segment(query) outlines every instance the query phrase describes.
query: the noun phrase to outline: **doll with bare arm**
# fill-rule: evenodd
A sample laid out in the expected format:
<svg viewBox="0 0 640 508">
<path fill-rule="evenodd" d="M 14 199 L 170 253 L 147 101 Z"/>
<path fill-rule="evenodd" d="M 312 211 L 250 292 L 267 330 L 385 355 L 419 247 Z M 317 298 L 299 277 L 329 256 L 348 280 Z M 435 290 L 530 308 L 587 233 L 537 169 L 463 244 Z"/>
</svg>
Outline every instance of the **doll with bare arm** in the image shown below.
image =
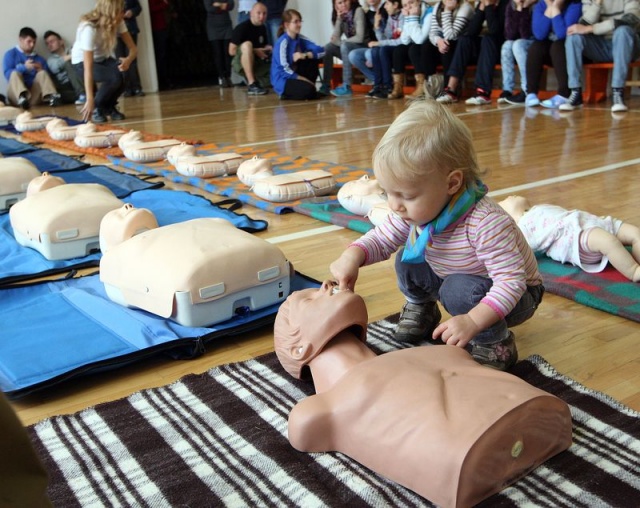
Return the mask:
<svg viewBox="0 0 640 508">
<path fill-rule="evenodd" d="M 522 231 L 532 249 L 537 252 L 542 252 L 552 259 L 564 263 L 571 263 L 589 273 L 596 273 L 602 271 L 608 262 L 623 275 L 634 282 L 640 282 L 640 229 L 636 226 L 611 217 L 600 217 L 581 210 L 567 210 L 556 205 L 542 204 L 532 206 L 526 198 L 519 196 L 510 196 L 499 203 L 514 219 Z M 631 253 L 624 247 L 631 246 Z"/>
<path fill-rule="evenodd" d="M 311 374 L 317 394 L 303 399 L 293 407 L 288 420 L 288 437 L 292 447 L 305 452 L 339 451 L 374 471 L 414 491 L 440 506 L 472 506 L 509 485 L 550 457 L 566 449 L 571 444 L 571 416 L 566 403 L 510 374 L 479 365 L 465 349 L 448 345 L 414 347 L 378 355 L 366 344 L 367 311 L 363 298 L 349 290 L 336 291 L 332 283 L 324 282 L 321 288 L 296 291 L 279 308 L 274 327 L 275 351 L 284 369 L 296 379 Z"/>
</svg>

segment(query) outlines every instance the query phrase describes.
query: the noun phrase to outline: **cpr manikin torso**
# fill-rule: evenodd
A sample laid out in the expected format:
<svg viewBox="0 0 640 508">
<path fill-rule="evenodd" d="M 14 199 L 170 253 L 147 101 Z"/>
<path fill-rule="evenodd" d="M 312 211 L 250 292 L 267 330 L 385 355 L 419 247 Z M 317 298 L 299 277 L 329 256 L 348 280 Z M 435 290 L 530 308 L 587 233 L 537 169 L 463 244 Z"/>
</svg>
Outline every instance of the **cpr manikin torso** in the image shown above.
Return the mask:
<svg viewBox="0 0 640 508">
<path fill-rule="evenodd" d="M 326 284 L 322 289 L 295 292 L 283 305 L 276 320 L 274 333 L 277 353 L 286 370 L 298 378 L 304 365 L 310 367 L 317 394 L 301 401 L 292 410 L 289 419 L 289 440 L 296 449 L 309 452 L 340 451 L 375 471 L 413 490 L 436 504 L 444 506 L 471 506 L 499 491 L 550 457 L 567 448 L 571 442 L 571 417 L 566 403 L 511 375 L 478 365 L 464 349 L 451 346 L 427 346 L 397 351 L 377 356 L 363 344 L 355 316 L 362 316 L 364 304 L 361 298 L 350 292 L 333 293 Z"/>
</svg>

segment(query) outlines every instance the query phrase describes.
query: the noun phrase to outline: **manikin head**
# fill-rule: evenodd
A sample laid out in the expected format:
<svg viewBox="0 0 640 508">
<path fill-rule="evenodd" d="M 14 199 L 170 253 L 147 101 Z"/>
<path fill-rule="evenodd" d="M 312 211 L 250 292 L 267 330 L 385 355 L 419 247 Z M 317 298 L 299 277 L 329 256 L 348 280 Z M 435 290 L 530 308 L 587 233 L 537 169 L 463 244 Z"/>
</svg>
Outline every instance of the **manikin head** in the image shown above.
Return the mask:
<svg viewBox="0 0 640 508">
<path fill-rule="evenodd" d="M 497 203 L 517 222 L 527 210 L 531 208 L 530 202 L 525 198 L 521 196 L 513 195 Z"/>
<path fill-rule="evenodd" d="M 297 291 L 291 294 L 279 309 L 274 326 L 274 341 L 276 354 L 285 370 L 295 378 L 302 378 L 302 368 L 316 357 L 331 340 L 342 331 L 351 330 L 360 340 L 365 341 L 368 318 L 366 306 L 362 297 L 350 291 L 333 292 L 335 287 L 333 283 L 325 281 L 320 288 Z"/>
</svg>

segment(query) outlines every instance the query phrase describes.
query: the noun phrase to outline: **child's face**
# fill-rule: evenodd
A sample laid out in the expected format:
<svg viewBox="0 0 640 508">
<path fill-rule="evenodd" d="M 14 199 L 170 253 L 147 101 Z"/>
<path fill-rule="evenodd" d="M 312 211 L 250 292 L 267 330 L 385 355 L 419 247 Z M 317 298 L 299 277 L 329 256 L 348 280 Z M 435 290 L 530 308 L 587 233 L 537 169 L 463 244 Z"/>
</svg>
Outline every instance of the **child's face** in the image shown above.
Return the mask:
<svg viewBox="0 0 640 508">
<path fill-rule="evenodd" d="M 396 14 L 399 10 L 398 6 L 395 2 L 388 0 L 387 0 L 384 5 L 385 10 L 386 10 L 389 15 L 393 15 Z"/>
<path fill-rule="evenodd" d="M 453 193 L 450 191 L 449 176 L 441 171 L 435 171 L 418 183 L 414 180 L 399 180 L 390 178 L 388 173 L 376 173 L 377 180 L 386 193 L 389 206 L 394 212 L 404 220 L 415 225 L 423 225 L 436 218 L 449 201 Z"/>
</svg>

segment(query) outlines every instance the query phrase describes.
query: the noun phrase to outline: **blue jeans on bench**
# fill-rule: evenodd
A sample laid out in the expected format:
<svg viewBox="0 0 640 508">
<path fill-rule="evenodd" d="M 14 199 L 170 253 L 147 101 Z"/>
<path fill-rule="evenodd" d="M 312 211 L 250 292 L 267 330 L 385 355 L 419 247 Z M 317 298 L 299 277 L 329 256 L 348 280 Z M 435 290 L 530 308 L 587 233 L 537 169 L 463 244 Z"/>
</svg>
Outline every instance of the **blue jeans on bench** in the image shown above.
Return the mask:
<svg viewBox="0 0 640 508">
<path fill-rule="evenodd" d="M 623 25 L 614 30 L 612 39 L 608 39 L 603 36 L 590 34 L 583 35 L 577 34 L 567 36 L 565 44 L 569 89 L 580 88 L 582 84 L 583 56 L 594 62 L 613 62 L 613 67 L 611 83 L 611 88 L 624 88 L 627 79 L 630 62 L 638 58 L 640 54 L 640 39 L 630 26 Z"/>
</svg>

